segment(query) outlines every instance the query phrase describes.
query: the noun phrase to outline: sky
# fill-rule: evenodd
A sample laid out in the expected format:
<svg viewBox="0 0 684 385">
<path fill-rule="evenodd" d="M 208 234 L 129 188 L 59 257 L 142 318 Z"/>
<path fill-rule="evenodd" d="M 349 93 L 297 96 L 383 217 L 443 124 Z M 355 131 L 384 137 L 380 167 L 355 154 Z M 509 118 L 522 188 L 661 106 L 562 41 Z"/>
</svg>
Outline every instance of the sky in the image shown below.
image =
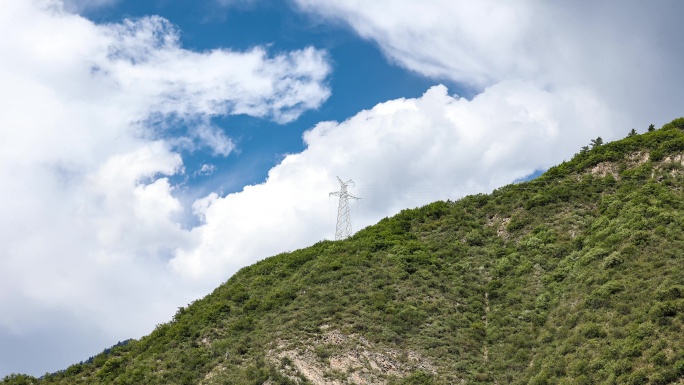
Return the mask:
<svg viewBox="0 0 684 385">
<path fill-rule="evenodd" d="M 405 209 L 475 193 L 486 193 L 569 159 L 593 138 L 614 140 L 682 116 L 684 32 L 679 26 L 684 4 L 677 0 L 608 0 L 563 2 L 484 0 L 373 0 L 196 0 L 4 0 L 0 2 L 0 224 L 0 377 L 16 372 L 38 375 L 63 369 L 125 339 L 141 337 L 172 317 L 178 308 L 208 294 L 240 268 L 273 255 L 334 238 L 337 198 L 328 194 L 339 189 L 338 177 L 356 182 L 348 191 L 362 200 L 352 202 L 352 225 L 355 231 Z"/>
</svg>

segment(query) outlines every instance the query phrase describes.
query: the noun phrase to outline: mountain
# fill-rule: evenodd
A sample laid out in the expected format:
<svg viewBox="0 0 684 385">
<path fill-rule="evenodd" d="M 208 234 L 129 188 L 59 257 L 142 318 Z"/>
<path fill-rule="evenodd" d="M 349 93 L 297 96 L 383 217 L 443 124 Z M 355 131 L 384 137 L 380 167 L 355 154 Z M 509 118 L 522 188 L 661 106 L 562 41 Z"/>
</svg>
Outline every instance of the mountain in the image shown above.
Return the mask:
<svg viewBox="0 0 684 385">
<path fill-rule="evenodd" d="M 8 376 L 1 384 L 509 384 L 684 384 L 684 117 L 657 129 L 604 145 L 598 138 L 567 162 L 557 165 L 533 181 L 506 186 L 486 195 L 469 196 L 454 202 L 437 202 L 387 218 L 343 241 L 324 241 L 304 249 L 271 257 L 239 271 L 210 295 L 178 310 L 172 321 L 160 325 L 147 337 L 122 343 L 85 362 L 39 379 L 21 375 Z"/>
</svg>

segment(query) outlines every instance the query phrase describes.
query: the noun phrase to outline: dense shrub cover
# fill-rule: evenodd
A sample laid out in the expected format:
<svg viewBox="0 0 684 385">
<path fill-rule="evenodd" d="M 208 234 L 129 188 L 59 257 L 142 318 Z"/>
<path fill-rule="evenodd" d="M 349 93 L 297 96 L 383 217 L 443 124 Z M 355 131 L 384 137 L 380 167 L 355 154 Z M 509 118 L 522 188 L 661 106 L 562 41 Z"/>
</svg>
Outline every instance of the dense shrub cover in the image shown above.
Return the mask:
<svg viewBox="0 0 684 385">
<path fill-rule="evenodd" d="M 497 383 L 502 384 L 666 384 L 684 380 L 684 172 L 675 155 L 684 153 L 684 117 L 659 129 L 606 144 L 595 144 L 532 181 L 503 187 L 488 195 L 469 196 L 455 202 L 437 202 L 387 218 L 344 241 L 325 241 L 298 251 L 274 256 L 239 271 L 210 295 L 179 310 L 171 322 L 159 325 L 149 336 L 116 346 L 89 360 L 40 379 L 19 375 L 7 376 L 1 384 L 263 384 L 293 384 L 266 355 L 279 340 L 302 340 L 319 334 L 323 323 L 348 334 L 362 335 L 376 346 L 415 350 L 436 366 L 435 374 L 419 370 L 403 378 L 387 377 L 389 384 Z M 334 354 L 334 346 L 315 351 L 322 361 Z M 593 170 L 602 163 L 607 173 Z M 226 369 L 206 375 L 219 366 Z"/>
</svg>

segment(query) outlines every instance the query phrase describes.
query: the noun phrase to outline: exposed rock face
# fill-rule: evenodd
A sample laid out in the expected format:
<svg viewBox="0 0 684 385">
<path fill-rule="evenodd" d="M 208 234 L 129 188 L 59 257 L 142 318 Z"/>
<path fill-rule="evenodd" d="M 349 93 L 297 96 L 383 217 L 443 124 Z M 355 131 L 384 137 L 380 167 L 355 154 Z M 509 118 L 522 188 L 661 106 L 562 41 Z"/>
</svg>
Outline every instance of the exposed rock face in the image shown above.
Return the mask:
<svg viewBox="0 0 684 385">
<path fill-rule="evenodd" d="M 511 217 L 502 217 L 496 214 L 488 220 L 487 223 L 488 226 L 496 226 L 497 230 L 497 235 L 505 240 L 509 239 L 510 235 L 507 230 L 507 227 L 511 220 Z"/>
<path fill-rule="evenodd" d="M 649 160 L 650 156 L 649 152 L 644 152 L 640 151 L 638 152 L 632 153 L 626 156 L 628 163 L 630 167 L 638 166 L 645 163 Z"/>
<path fill-rule="evenodd" d="M 16 377 L 0 384 L 107 385 L 116 383 L 156 385 L 291 384 L 566 384 L 570 383 L 661 384 L 684 384 L 684 259 L 681 252 L 684 248 L 684 122 L 680 130 L 658 131 L 584 152 L 535 181 L 502 187 L 491 194 L 465 197 L 455 202 L 437 202 L 387 218 L 342 242 L 323 241 L 308 248 L 278 255 L 241 270 L 207 297 L 192 303 L 169 323 L 159 325 L 150 336 L 108 349 L 92 359 L 41 379 Z"/>
<path fill-rule="evenodd" d="M 388 378 L 394 377 L 402 378 L 415 371 L 420 370 L 430 373 L 435 373 L 436 369 L 432 364 L 415 352 L 408 350 L 394 349 L 376 346 L 368 341 L 362 336 L 352 334 L 346 335 L 337 330 L 324 332 L 321 336 L 304 341 L 281 341 L 276 348 L 268 352 L 268 358 L 278 367 L 282 374 L 299 383 L 304 379 L 316 385 L 332 385 L 355 384 L 363 385 L 374 384 L 385 384 Z"/>
<path fill-rule="evenodd" d="M 610 174 L 617 180 L 619 180 L 619 173 L 617 165 L 613 162 L 601 162 L 592 168 L 590 172 L 594 176 L 600 177 L 604 177 Z"/>
<path fill-rule="evenodd" d="M 617 162 L 605 161 L 607 162 L 601 162 L 594 166 L 590 171 L 591 174 L 596 177 L 604 177 L 611 174 L 616 180 L 620 180 L 620 171 Z M 650 158 L 650 154 L 647 152 L 638 151 L 625 156 L 626 166 L 630 168 L 639 166 L 647 162 Z M 676 155 L 675 157 L 677 162 L 681 163 L 682 159 L 682 155 Z M 665 162 L 672 162 L 669 157 L 662 161 Z"/>
</svg>

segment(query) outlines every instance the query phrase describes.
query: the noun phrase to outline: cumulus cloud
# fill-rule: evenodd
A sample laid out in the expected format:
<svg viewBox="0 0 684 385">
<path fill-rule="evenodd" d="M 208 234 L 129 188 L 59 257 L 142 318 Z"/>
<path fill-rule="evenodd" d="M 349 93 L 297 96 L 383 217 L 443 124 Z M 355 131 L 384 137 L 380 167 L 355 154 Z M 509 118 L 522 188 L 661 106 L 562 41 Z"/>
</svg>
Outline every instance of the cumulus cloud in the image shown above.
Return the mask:
<svg viewBox="0 0 684 385">
<path fill-rule="evenodd" d="M 212 123 L 211 117 L 229 114 L 247 114 L 286 124 L 308 109 L 317 108 L 330 94 L 325 82 L 330 70 L 326 54 L 311 47 L 272 56 L 261 46 L 242 53 L 221 49 L 199 53 L 182 48 L 174 25 L 157 16 L 100 26 L 66 11 L 57 0 L 5 0 L 0 3 L 0 34 L 14 38 L 0 40 L 0 106 L 0 183 L 0 343 L 0 356 L 18 370 L 33 371 L 25 362 L 48 362 L 50 371 L 84 358 L 81 351 L 40 351 L 9 357 L 4 342 L 58 335 L 74 336 L 68 344 L 95 353 L 107 342 L 139 336 L 170 316 L 174 308 L 205 293 L 245 264 L 333 236 L 337 201 L 327 193 L 338 190 L 337 176 L 357 182 L 350 192 L 363 199 L 353 204 L 353 223 L 356 230 L 402 209 L 495 188 L 568 158 L 592 137 L 614 138 L 626 134 L 633 124 L 661 123 L 678 115 L 683 41 L 676 22 L 680 2 L 664 0 L 656 7 L 633 1 L 574 2 L 568 6 L 521 0 L 513 7 L 502 1 L 325 1 L 296 0 L 302 10 L 346 23 L 361 36 L 375 41 L 392 61 L 422 75 L 472 86 L 473 99 L 450 96 L 445 86 L 434 86 L 420 98 L 390 100 L 340 122 L 321 122 L 304 134 L 305 151 L 288 155 L 270 171 L 265 182 L 226 196 L 212 193 L 183 208 L 170 177 L 186 171 L 179 150 L 207 148 L 216 155 L 229 155 L 235 146 L 228 134 Z M 181 221 L 189 208 L 201 223 L 188 230 Z M 211 165 L 198 173 L 213 172 Z"/>
<path fill-rule="evenodd" d="M 366 2 L 359 0 L 335 0 L 323 2 L 311 0 L 295 0 L 303 11 L 347 24 L 362 37 L 375 41 L 391 60 L 415 72 L 438 79 L 447 79 L 471 86 L 477 93 L 486 87 L 502 81 L 520 79 L 535 82 L 539 88 L 552 91 L 568 87 L 581 87 L 596 93 L 611 111 L 622 118 L 610 123 L 612 129 L 619 128 L 621 133 L 633 123 L 645 128 L 650 122 L 663 123 L 681 114 L 678 97 L 683 81 L 678 65 L 684 58 L 684 45 L 676 18 L 684 9 L 684 4 L 675 0 L 663 0 L 648 6 L 636 0 L 622 1 L 609 0 L 575 2 L 571 4 L 530 0 L 511 2 L 496 0 L 473 1 L 461 0 L 447 1 L 431 0 L 418 2 L 407 0 L 389 0 Z"/>
<path fill-rule="evenodd" d="M 528 33 L 533 13 L 531 7 L 532 1 L 510 3 L 488 0 L 475 2 L 461 1 L 436 1 L 414 2 L 409 0 L 365 2 L 359 0 L 319 2 L 312 0 L 297 0 L 298 5 L 304 10 L 346 22 L 364 38 L 376 40 L 389 57 L 412 70 L 434 77 L 442 77 L 480 86 L 517 74 L 535 72 L 538 64 L 534 57 L 542 53 L 534 50 L 536 45 Z M 543 35 L 534 40 L 542 40 Z"/>
<path fill-rule="evenodd" d="M 217 281 L 224 271 L 235 271 L 246 264 L 282 251 L 295 249 L 326 238 L 331 239 L 334 233 L 333 215 L 338 201 L 329 199 L 328 193 L 339 189 L 336 177 L 353 178 L 357 185 L 350 191 L 363 199 L 353 205 L 353 220 L 356 230 L 404 208 L 418 206 L 440 199 L 452 199 L 466 194 L 486 191 L 563 160 L 557 148 L 561 146 L 580 147 L 589 136 L 610 120 L 592 94 L 577 94 L 572 91 L 552 94 L 538 89 L 531 83 L 512 81 L 496 84 L 471 100 L 449 95 L 445 86 L 434 86 L 420 98 L 392 100 L 363 111 L 343 122 L 322 122 L 303 135 L 307 147 L 303 152 L 286 156 L 280 164 L 270 170 L 267 180 L 262 184 L 245 187 L 243 191 L 222 197 L 213 194 L 195 202 L 194 211 L 204 222 L 189 233 L 196 241 L 190 248 L 179 248 L 170 265 L 173 270 L 189 279 Z"/>
<path fill-rule="evenodd" d="M 168 177 L 185 172 L 180 150 L 205 147 L 218 156 L 228 156 L 235 146 L 227 133 L 212 124 L 212 117 L 233 114 L 245 114 L 281 122 L 294 120 L 305 110 L 318 107 L 330 94 L 325 82 L 330 70 L 325 52 L 310 48 L 270 55 L 262 46 L 243 52 L 218 49 L 200 53 L 182 48 L 175 26 L 161 17 L 149 17 L 101 26 L 68 11 L 76 2 L 64 3 L 54 0 L 7 0 L 0 2 L 0 34 L 13 37 L 0 40 L 0 106 L 0 185 L 0 307 L 0 341 L 29 340 L 54 333 L 72 336 L 78 340 L 49 349 L 31 350 L 30 355 L 6 354 L 16 346 L 0 344 L 3 367 L 18 371 L 55 370 L 85 358 L 83 348 L 92 355 L 111 342 L 140 335 L 171 315 L 175 307 L 199 296 L 207 288 L 189 285 L 181 286 L 166 265 L 177 247 L 191 247 L 195 239 L 182 227 L 183 208 Z"/>
<path fill-rule="evenodd" d="M 304 246 L 333 234 L 326 192 L 337 190 L 335 175 L 356 180 L 355 194 L 364 197 L 356 227 L 367 225 L 407 207 L 417 206 L 438 199 L 453 199 L 471 193 L 487 191 L 571 157 L 583 145 L 596 136 L 612 139 L 625 135 L 634 123 L 643 129 L 650 122 L 662 123 L 682 113 L 677 103 L 682 77 L 675 64 L 681 62 L 681 35 L 672 19 L 672 9 L 683 7 L 675 1 L 665 1 L 657 7 L 647 7 L 637 2 L 600 1 L 560 5 L 531 1 L 516 2 L 515 7 L 503 1 L 381 1 L 371 2 L 339 0 L 324 2 L 296 0 L 300 10 L 346 23 L 363 38 L 374 40 L 392 61 L 420 74 L 469 86 L 475 96 L 470 100 L 450 96 L 442 85 L 431 89 L 419 99 L 387 101 L 344 122 L 323 122 L 305 134 L 306 151 L 288 156 L 269 172 L 268 181 L 222 198 L 215 193 L 195 202 L 194 211 L 204 222 L 190 232 L 195 241 L 194 247 L 178 249 L 170 267 L 190 280 L 207 279 L 216 271 L 235 270 L 243 265 L 275 253 Z"/>
</svg>

